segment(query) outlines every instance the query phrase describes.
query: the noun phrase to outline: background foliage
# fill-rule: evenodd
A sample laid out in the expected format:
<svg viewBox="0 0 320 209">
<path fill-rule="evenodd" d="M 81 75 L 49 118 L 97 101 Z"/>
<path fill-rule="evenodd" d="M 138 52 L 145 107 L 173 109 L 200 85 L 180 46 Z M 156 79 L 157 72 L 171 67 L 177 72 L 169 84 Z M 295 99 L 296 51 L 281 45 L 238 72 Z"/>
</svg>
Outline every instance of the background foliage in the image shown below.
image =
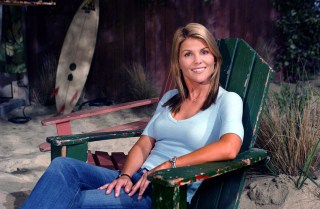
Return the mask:
<svg viewBox="0 0 320 209">
<path fill-rule="evenodd" d="M 292 0 L 288 1 L 278 0 L 273 0 L 274 5 L 279 14 L 279 17 L 277 21 L 278 37 L 277 45 L 279 46 L 276 56 L 276 70 L 283 70 L 287 81 L 295 81 L 299 78 L 302 78 L 301 73 L 303 69 L 307 69 L 309 74 L 319 70 L 320 56 L 320 0 Z"/>
<path fill-rule="evenodd" d="M 23 35 L 22 30 L 22 11 L 20 7 L 8 6 L 3 6 L 3 10 L 2 25 L 0 25 L 2 32 L 0 38 L 0 72 L 13 73 L 21 73 L 26 72 L 24 45 Z"/>
</svg>

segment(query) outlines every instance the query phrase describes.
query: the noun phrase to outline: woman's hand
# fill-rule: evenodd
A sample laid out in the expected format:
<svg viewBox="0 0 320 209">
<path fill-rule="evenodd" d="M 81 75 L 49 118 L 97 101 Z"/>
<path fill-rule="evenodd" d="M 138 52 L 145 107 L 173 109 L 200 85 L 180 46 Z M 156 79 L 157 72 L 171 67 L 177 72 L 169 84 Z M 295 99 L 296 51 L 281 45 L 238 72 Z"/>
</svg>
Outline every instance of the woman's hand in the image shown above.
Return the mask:
<svg viewBox="0 0 320 209">
<path fill-rule="evenodd" d="M 123 173 L 131 176 L 140 168 L 147 158 L 151 150 L 154 146 L 156 140 L 152 138 L 145 135 L 142 135 L 129 152 L 128 155 L 127 159 L 122 170 Z M 112 182 L 104 185 L 97 189 L 102 190 L 106 189 L 106 195 L 110 194 L 114 189 L 115 197 L 119 197 L 120 193 L 120 190 L 123 188 L 126 193 L 127 193 L 131 192 L 133 185 L 132 181 L 129 177 L 124 175 L 116 179 Z"/>
<path fill-rule="evenodd" d="M 150 183 L 150 182 L 147 178 L 148 176 L 156 171 L 164 169 L 171 168 L 171 165 L 169 161 L 166 161 L 153 169 L 149 171 L 144 173 L 137 183 L 133 186 L 131 192 L 127 195 L 132 196 L 139 190 L 138 199 L 139 200 L 141 199 L 143 195 Z"/>
<path fill-rule="evenodd" d="M 150 173 L 150 170 L 149 172 L 145 172 L 139 180 L 132 188 L 132 189 L 128 195 L 131 196 L 133 196 L 139 189 L 138 200 L 142 199 L 142 197 L 145 191 L 150 183 L 150 182 L 147 178 Z"/>
<path fill-rule="evenodd" d="M 102 190 L 106 189 L 106 194 L 109 195 L 114 189 L 115 197 L 119 197 L 121 188 L 124 188 L 124 191 L 127 193 L 129 193 L 132 189 L 133 184 L 131 180 L 128 176 L 122 176 L 116 179 L 112 182 L 108 184 L 106 184 L 98 188 L 100 190 Z"/>
</svg>

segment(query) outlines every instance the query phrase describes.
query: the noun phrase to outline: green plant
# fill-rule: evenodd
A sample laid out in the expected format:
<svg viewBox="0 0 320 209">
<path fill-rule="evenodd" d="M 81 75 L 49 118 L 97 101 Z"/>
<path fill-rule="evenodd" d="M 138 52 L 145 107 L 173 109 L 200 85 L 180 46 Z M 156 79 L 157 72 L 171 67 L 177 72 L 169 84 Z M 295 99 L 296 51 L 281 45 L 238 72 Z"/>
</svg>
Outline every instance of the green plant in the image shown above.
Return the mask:
<svg viewBox="0 0 320 209">
<path fill-rule="evenodd" d="M 0 31 L 2 30 L 2 36 L 0 36 L 0 72 L 17 73 L 23 73 L 27 71 L 25 60 L 25 51 L 23 35 L 22 24 L 22 18 L 23 14 L 21 12 L 21 8 L 12 6 L 3 6 L 3 17 L 1 16 L 3 19 Z"/>
<path fill-rule="evenodd" d="M 320 136 L 320 106 L 319 95 L 316 95 L 312 88 L 305 83 L 298 83 L 295 85 L 290 87 L 287 83 L 282 85 L 280 92 L 271 92 L 268 96 L 266 103 L 266 108 L 262 116 L 260 132 L 258 133 L 257 146 L 267 149 L 271 157 L 271 162 L 277 169 L 279 173 L 296 176 L 304 166 L 307 159 Z M 319 149 L 317 151 L 310 167 L 310 172 L 313 172 L 320 163 L 319 158 Z"/>
<path fill-rule="evenodd" d="M 308 178 L 319 187 L 319 184 L 312 179 L 309 174 L 310 167 L 311 167 L 313 162 L 316 155 L 319 150 L 320 138 L 319 138 L 317 142 L 312 149 L 302 169 L 301 170 L 300 175 L 296 183 L 296 187 L 299 189 L 301 189 L 306 179 Z"/>
<path fill-rule="evenodd" d="M 94 10 L 95 8 L 94 1 L 92 0 L 88 0 L 85 4 L 82 9 L 87 10 Z"/>
<path fill-rule="evenodd" d="M 289 1 L 277 0 L 273 0 L 273 3 L 279 15 L 277 22 L 278 36 L 277 44 L 279 48 L 276 55 L 276 69 L 283 70 L 287 81 L 295 81 L 300 78 L 302 78 L 300 74 L 304 69 L 308 69 L 308 73 L 312 74 L 318 70 L 320 65 L 320 43 L 319 39 L 320 29 L 320 0 L 293 0 Z"/>
<path fill-rule="evenodd" d="M 124 68 L 127 73 L 128 77 L 127 87 L 128 91 L 128 95 L 127 100 L 131 101 L 150 98 L 154 97 L 156 95 L 156 91 L 155 88 L 150 81 L 150 80 L 143 67 L 140 63 L 134 63 L 130 66 L 125 66 Z"/>
</svg>

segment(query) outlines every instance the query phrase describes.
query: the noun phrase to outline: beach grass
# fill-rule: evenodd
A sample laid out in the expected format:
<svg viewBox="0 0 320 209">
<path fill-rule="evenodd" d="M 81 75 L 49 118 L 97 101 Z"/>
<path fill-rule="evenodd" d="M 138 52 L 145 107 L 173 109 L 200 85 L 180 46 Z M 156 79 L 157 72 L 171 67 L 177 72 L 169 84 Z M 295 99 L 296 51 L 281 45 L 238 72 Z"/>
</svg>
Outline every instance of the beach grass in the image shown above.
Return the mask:
<svg viewBox="0 0 320 209">
<path fill-rule="evenodd" d="M 141 64 L 139 63 L 133 63 L 132 65 L 128 66 L 124 66 L 125 71 L 127 72 L 128 78 L 128 84 L 127 82 L 128 90 L 128 98 L 126 98 L 130 101 L 134 101 L 137 100 L 146 99 L 154 97 L 158 94 L 148 75 Z"/>
<path fill-rule="evenodd" d="M 269 93 L 267 98 L 265 111 L 262 117 L 260 130 L 257 141 L 257 146 L 267 150 L 271 158 L 271 162 L 278 171 L 278 173 L 286 174 L 292 176 L 298 176 L 301 170 L 304 166 L 312 150 L 315 146 L 320 136 L 320 95 L 318 91 L 307 82 L 299 82 L 293 85 L 282 83 L 278 92 L 274 91 Z M 319 169 L 320 161 L 320 148 L 317 148 L 313 157 L 309 171 L 311 173 Z"/>
</svg>

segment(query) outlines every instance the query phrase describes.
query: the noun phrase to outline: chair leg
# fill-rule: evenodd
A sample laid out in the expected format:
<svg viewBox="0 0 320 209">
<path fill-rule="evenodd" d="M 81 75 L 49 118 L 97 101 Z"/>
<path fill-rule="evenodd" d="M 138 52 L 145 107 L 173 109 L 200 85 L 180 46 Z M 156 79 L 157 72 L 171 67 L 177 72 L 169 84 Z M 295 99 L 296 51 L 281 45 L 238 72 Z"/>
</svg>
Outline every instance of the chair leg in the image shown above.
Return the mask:
<svg viewBox="0 0 320 209">
<path fill-rule="evenodd" d="M 152 208 L 155 209 L 187 209 L 187 204 L 186 200 L 187 194 L 187 186 L 175 187 L 167 187 L 154 183 L 153 182 L 152 189 Z"/>
</svg>

